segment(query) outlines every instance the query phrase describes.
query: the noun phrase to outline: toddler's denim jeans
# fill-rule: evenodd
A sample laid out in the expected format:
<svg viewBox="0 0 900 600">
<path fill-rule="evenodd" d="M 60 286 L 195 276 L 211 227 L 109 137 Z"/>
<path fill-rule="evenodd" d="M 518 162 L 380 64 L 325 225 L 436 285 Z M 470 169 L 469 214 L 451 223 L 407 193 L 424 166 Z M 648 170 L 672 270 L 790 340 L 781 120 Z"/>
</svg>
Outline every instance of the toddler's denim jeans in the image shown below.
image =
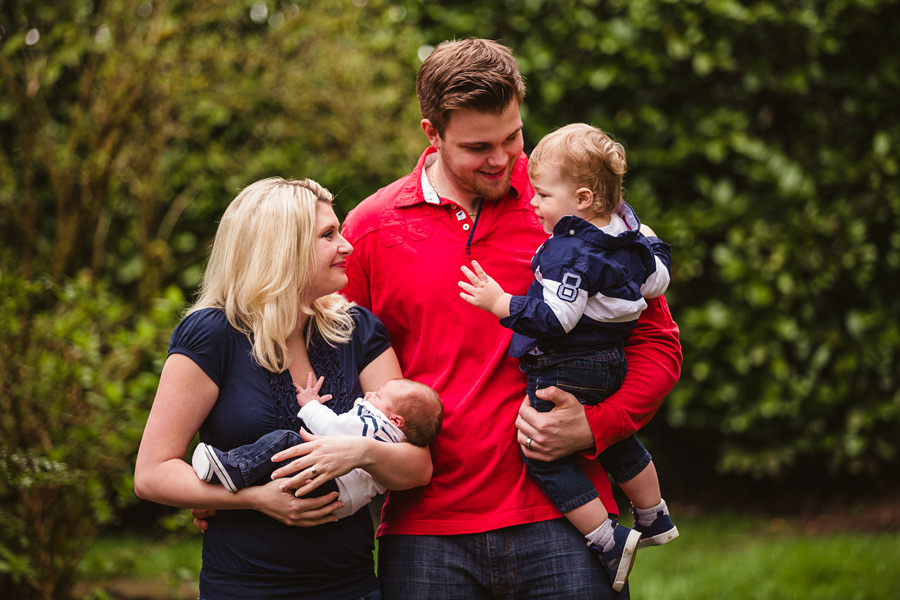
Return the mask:
<svg viewBox="0 0 900 600">
<path fill-rule="evenodd" d="M 619 389 L 624 379 L 627 368 L 623 345 L 619 344 L 594 351 L 569 353 L 555 352 L 522 357 L 521 370 L 528 374 L 527 392 L 532 406 L 540 412 L 549 412 L 556 404 L 535 397 L 535 390 L 553 386 L 571 393 L 584 405 L 594 406 Z M 525 459 L 526 469 L 562 513 L 568 512 L 598 497 L 598 493 L 579 465 L 579 454 L 575 454 L 550 462 Z M 614 480 L 620 483 L 630 480 L 649 464 L 651 457 L 636 436 L 632 435 L 608 447 L 597 459 Z"/>
</svg>

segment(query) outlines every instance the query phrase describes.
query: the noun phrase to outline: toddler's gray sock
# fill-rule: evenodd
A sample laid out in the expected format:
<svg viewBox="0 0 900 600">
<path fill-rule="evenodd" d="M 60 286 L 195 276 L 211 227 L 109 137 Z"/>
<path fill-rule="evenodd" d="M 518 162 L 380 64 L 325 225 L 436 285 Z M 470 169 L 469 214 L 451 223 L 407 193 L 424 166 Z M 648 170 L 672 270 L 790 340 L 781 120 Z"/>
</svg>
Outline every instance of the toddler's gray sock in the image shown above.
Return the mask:
<svg viewBox="0 0 900 600">
<path fill-rule="evenodd" d="M 613 535 L 615 524 L 611 519 L 607 518 L 598 528 L 585 536 L 590 545 L 602 548 L 604 552 L 609 551 L 615 544 Z"/>
<path fill-rule="evenodd" d="M 634 513 L 637 523 L 646 526 L 651 525 L 656 518 L 658 513 L 661 512 L 668 514 L 667 506 L 665 501 L 661 499 L 661 502 L 656 506 L 647 509 L 634 507 Z"/>
</svg>

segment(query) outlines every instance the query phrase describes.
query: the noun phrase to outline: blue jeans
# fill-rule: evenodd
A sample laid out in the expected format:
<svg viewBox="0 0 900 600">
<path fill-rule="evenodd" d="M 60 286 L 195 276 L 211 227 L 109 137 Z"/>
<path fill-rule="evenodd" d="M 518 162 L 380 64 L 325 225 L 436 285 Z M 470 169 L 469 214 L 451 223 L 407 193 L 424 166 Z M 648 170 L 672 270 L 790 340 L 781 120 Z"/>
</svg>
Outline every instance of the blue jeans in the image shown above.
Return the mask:
<svg viewBox="0 0 900 600">
<path fill-rule="evenodd" d="M 571 393 L 584 405 L 594 406 L 619 389 L 627 371 L 623 345 L 619 344 L 594 351 L 575 353 L 558 352 L 523 356 L 520 369 L 528 374 L 527 392 L 533 407 L 540 412 L 549 412 L 556 404 L 535 397 L 535 390 L 553 386 Z M 555 461 L 545 462 L 525 458 L 526 469 L 561 512 L 568 512 L 598 497 L 595 487 L 579 466 L 579 454 L 574 454 Z M 644 469 L 652 459 L 637 437 L 633 435 L 608 447 L 597 459 L 607 472 L 619 483 L 630 480 Z"/>
<path fill-rule="evenodd" d="M 225 453 L 222 462 L 238 490 L 255 484 L 268 482 L 272 473 L 278 468 L 288 464 L 295 459 L 290 459 L 276 463 L 271 460 L 272 455 L 305 442 L 297 432 L 287 430 L 276 430 L 259 438 L 256 442 L 235 448 Z M 337 484 L 331 479 L 305 496 L 310 497 L 318 497 L 333 491 L 338 491 Z"/>
<path fill-rule="evenodd" d="M 357 600 L 382 600 L 381 590 L 379 589 L 369 593 L 361 597 Z M 198 600 L 204 600 L 201 596 Z"/>
<path fill-rule="evenodd" d="M 597 599 L 629 599 L 628 586 L 620 594 L 612 591 L 608 574 L 594 552 L 587 548 L 584 537 L 565 519 L 554 520 L 521 525 L 475 534 L 437 536 L 413 535 L 384 535 L 379 540 L 379 577 L 385 600 L 469 600 L 492 599 L 504 600 L 523 599 L 568 600 Z"/>
</svg>

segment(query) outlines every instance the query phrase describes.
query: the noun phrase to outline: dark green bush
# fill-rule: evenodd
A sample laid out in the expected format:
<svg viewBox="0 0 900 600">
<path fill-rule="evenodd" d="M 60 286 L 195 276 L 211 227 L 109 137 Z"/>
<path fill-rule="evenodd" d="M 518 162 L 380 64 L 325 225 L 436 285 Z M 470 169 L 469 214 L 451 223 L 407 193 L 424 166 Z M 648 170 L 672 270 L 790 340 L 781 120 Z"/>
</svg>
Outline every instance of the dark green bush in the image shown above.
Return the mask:
<svg viewBox="0 0 900 600">
<path fill-rule="evenodd" d="M 900 386 L 897 369 L 900 340 L 900 301 L 893 288 L 900 266 L 900 164 L 896 148 L 900 147 L 900 58 L 890 49 L 900 14 L 900 3 L 892 0 L 787 2 L 783 1 L 509 0 L 503 3 L 407 4 L 433 44 L 445 38 L 475 36 L 499 39 L 514 49 L 527 82 L 525 129 L 531 145 L 552 128 L 574 121 L 588 121 L 614 134 L 627 147 L 630 172 L 625 185 L 640 217 L 673 245 L 674 280 L 667 297 L 682 330 L 685 359 L 683 377 L 660 414 L 688 440 L 704 439 L 721 470 L 769 477 L 811 459 L 838 473 L 884 474 L 900 448 Z"/>
<path fill-rule="evenodd" d="M 59 286 L 46 279 L 31 283 L 16 275 L 0 271 L 0 444 L 0 596 L 6 598 L 64 598 L 69 594 L 74 568 L 98 532 L 115 518 L 117 510 L 133 502 L 133 461 L 162 363 L 166 339 L 183 305 L 183 295 L 173 287 L 144 315 L 135 315 L 103 285 L 82 276 Z"/>
<path fill-rule="evenodd" d="M 423 146 L 413 80 L 426 46 L 455 36 L 497 38 L 514 48 L 529 88 L 524 109 L 527 147 L 553 128 L 574 121 L 587 121 L 613 133 L 629 151 L 628 195 L 641 217 L 674 246 L 674 281 L 667 296 L 683 333 L 686 370 L 658 418 L 682 440 L 700 441 L 722 471 L 770 477 L 814 461 L 842 474 L 886 475 L 898 453 L 900 303 L 891 286 L 900 268 L 900 180 L 898 176 L 900 60 L 892 48 L 900 4 L 894 0 L 738 1 L 594 0 L 416 1 L 252 2 L 50 2 L 27 0 L 0 4 L 0 425 L 0 597 L 64 597 L 85 544 L 130 500 L 133 458 L 172 325 L 196 282 L 220 213 L 241 187 L 265 176 L 314 177 L 337 194 L 339 216 L 376 189 L 409 170 Z"/>
<path fill-rule="evenodd" d="M 0 7 L 0 202 L 0 232 L 6 251 L 28 277 L 45 271 L 58 279 L 88 268 L 94 277 L 110 282 L 117 294 L 144 305 L 171 282 L 192 291 L 222 211 L 244 186 L 267 176 L 316 179 L 336 195 L 339 215 L 406 168 L 420 147 L 413 82 L 420 36 L 382 2 L 355 3 L 345 0 L 315 4 L 249 2 L 97 3 L 81 1 L 54 3 L 32 0 Z"/>
<path fill-rule="evenodd" d="M 326 3 L 262 2 L 48 2 L 28 0 L 0 4 L 0 299 L 2 310 L 0 492 L 0 597 L 66 597 L 83 550 L 134 496 L 131 480 L 135 451 L 157 383 L 168 336 L 197 280 L 221 213 L 241 188 L 262 177 L 314 178 L 335 192 L 339 215 L 393 176 L 403 173 L 419 149 L 420 132 L 394 123 L 415 124 L 414 78 L 420 37 L 387 2 L 340 0 Z"/>
</svg>

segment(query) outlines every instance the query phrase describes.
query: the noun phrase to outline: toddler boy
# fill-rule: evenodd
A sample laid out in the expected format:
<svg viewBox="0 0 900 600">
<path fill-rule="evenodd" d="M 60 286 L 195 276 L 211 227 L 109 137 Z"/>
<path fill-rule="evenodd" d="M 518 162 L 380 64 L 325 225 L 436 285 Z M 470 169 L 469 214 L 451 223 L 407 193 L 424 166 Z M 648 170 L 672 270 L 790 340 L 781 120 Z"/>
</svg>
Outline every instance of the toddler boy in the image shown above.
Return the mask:
<svg viewBox="0 0 900 600">
<path fill-rule="evenodd" d="M 600 130 L 585 124 L 571 124 L 544 136 L 530 156 L 528 170 L 535 193 L 531 203 L 546 233 L 553 234 L 537 251 L 531 263 L 535 278 L 525 297 L 508 295 L 475 261 L 461 268 L 468 281 L 460 281 L 461 298 L 500 317 L 500 323 L 514 331 L 509 354 L 520 359 L 520 368 L 528 374 L 528 394 L 533 408 L 548 413 L 555 404 L 536 398 L 535 390 L 555 386 L 573 394 L 585 405 L 595 405 L 620 388 L 627 368 L 623 343 L 646 305 L 645 299 L 663 295 L 669 283 L 670 245 L 640 233 L 641 225 L 631 207 L 622 200 L 622 182 L 626 169 L 624 148 Z M 624 587 L 638 547 L 663 544 L 679 536 L 659 492 L 659 483 L 651 457 L 634 435 L 609 447 L 597 458 L 630 498 L 636 524 L 629 530 L 610 518 L 589 478 L 581 471 L 576 454 L 551 462 L 524 459 L 529 473 L 566 517 L 583 533 L 608 570 L 615 592 Z"/>
</svg>

